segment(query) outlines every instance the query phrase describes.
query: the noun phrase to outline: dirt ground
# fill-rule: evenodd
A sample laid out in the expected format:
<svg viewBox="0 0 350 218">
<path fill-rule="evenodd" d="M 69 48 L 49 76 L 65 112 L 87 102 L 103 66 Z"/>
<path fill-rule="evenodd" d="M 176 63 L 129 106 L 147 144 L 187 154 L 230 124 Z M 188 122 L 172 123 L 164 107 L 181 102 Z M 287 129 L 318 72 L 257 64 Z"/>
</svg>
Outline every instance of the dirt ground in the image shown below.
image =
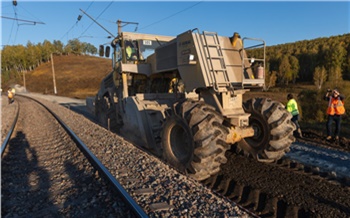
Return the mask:
<svg viewBox="0 0 350 218">
<path fill-rule="evenodd" d="M 319 146 L 325 147 L 329 147 L 343 151 L 345 151 L 350 152 L 350 139 L 345 137 L 341 137 L 339 138 L 339 142 L 333 141 L 335 140 L 328 141 L 327 142 L 326 137 L 322 132 L 314 130 L 304 130 L 303 133 L 303 137 L 305 138 L 299 138 L 296 140 L 303 142 L 307 142 L 307 143 Z"/>
<path fill-rule="evenodd" d="M 95 96 L 102 80 L 111 70 L 111 60 L 104 58 L 85 56 L 68 55 L 68 56 L 53 56 L 53 62 L 45 63 L 40 66 L 33 71 L 26 74 L 26 87 L 28 91 L 33 92 L 47 94 L 54 94 L 54 90 L 53 73 L 55 76 L 57 95 L 74 98 L 84 99 L 88 96 Z M 19 84 L 23 85 L 21 80 Z M 54 74 L 52 69 L 52 68 L 54 68 Z"/>
</svg>

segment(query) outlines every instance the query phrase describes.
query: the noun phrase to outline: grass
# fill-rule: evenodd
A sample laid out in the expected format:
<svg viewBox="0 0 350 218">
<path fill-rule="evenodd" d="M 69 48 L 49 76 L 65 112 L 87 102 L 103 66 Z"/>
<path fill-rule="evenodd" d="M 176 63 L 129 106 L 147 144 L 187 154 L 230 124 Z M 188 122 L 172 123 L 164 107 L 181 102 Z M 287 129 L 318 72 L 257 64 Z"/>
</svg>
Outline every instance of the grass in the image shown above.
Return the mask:
<svg viewBox="0 0 350 218">
<path fill-rule="evenodd" d="M 268 98 L 278 101 L 286 105 L 287 101 L 287 97 L 288 93 L 292 93 L 296 98 L 299 104 L 299 107 L 301 107 L 300 103 L 308 104 L 306 103 L 315 104 L 320 105 L 320 108 L 318 108 L 323 114 L 323 121 L 318 121 L 307 119 L 312 116 L 317 111 L 308 111 L 300 109 L 301 113 L 301 117 L 300 124 L 302 130 L 313 130 L 325 136 L 326 134 L 326 129 L 327 115 L 326 117 L 327 102 L 322 99 L 323 93 L 320 93 L 317 98 L 306 102 L 300 102 L 297 97 L 302 91 L 309 90 L 317 90 L 314 86 L 310 84 L 296 84 L 289 87 L 282 88 L 280 87 L 275 87 L 266 92 L 254 90 L 245 94 L 244 100 L 255 97 L 259 97 Z M 347 115 L 350 114 L 350 98 L 348 97 L 349 101 L 348 103 L 345 99 L 345 104 L 347 113 L 343 117 L 341 127 L 341 131 L 340 135 L 346 138 L 350 138 L 350 117 Z M 346 80 L 345 87 L 350 87 L 350 82 Z M 349 90 L 343 89 L 347 94 L 348 91 Z M 345 96 L 349 96 L 349 95 L 345 94 Z M 308 106 L 304 108 L 309 108 Z"/>
<path fill-rule="evenodd" d="M 57 95 L 75 98 L 84 99 L 88 96 L 95 96 L 102 80 L 111 70 L 111 60 L 108 59 L 90 56 L 83 56 L 69 55 L 67 56 L 54 56 L 54 68 L 57 92 Z M 33 71 L 26 73 L 25 80 L 26 78 L 26 87 L 28 91 L 33 92 L 47 94 L 54 94 L 53 76 L 52 65 L 50 61 L 41 65 Z M 23 85 L 23 81 L 17 81 L 18 84 Z"/>
</svg>

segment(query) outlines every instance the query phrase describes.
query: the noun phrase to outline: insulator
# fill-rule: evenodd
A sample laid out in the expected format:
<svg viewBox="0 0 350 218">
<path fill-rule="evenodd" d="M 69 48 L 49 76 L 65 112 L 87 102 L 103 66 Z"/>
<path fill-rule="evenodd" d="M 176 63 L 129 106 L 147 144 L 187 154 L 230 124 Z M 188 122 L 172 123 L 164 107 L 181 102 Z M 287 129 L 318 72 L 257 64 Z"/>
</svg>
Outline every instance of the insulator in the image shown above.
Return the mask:
<svg viewBox="0 0 350 218">
<path fill-rule="evenodd" d="M 17 6 L 17 1 L 15 0 L 13 0 L 13 5 L 16 6 Z"/>
<path fill-rule="evenodd" d="M 82 16 L 83 15 L 79 15 L 77 19 L 79 22 L 81 20 Z"/>
</svg>

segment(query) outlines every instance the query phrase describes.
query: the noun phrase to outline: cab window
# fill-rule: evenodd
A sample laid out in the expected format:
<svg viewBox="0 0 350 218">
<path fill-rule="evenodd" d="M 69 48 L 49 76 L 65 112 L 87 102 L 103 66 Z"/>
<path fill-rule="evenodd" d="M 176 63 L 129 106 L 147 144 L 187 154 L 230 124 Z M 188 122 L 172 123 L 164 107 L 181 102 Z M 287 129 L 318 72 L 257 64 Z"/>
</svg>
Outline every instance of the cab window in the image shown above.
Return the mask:
<svg viewBox="0 0 350 218">
<path fill-rule="evenodd" d="M 152 40 L 139 40 L 138 42 L 140 49 L 140 59 L 143 60 L 147 58 L 147 57 L 155 52 L 155 49 L 161 45 L 165 44 L 167 42 L 162 41 Z"/>
</svg>

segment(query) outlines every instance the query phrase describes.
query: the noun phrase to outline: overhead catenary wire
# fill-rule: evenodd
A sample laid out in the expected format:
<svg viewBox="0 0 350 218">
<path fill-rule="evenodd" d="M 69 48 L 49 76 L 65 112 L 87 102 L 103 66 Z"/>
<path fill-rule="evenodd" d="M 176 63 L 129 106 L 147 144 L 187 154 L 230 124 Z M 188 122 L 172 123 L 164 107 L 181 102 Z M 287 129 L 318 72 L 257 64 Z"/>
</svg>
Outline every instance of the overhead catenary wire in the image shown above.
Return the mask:
<svg viewBox="0 0 350 218">
<path fill-rule="evenodd" d="M 95 20 L 99 19 L 100 16 L 113 4 L 113 1 L 111 1 L 106 7 L 95 19 Z M 83 31 L 79 37 L 83 35 L 93 24 L 95 22 L 93 22 L 84 30 L 86 31 Z"/>
<path fill-rule="evenodd" d="M 81 9 L 80 10 L 85 14 L 96 23 L 107 32 L 114 38 L 116 37 L 113 35 L 113 34 L 100 24 L 93 18 L 91 16 Z M 80 35 L 79 38 L 81 37 Z"/>
<path fill-rule="evenodd" d="M 29 15 L 37 20 L 39 21 L 36 21 L 36 23 L 45 24 L 45 23 L 31 13 L 22 6 L 20 5 L 17 6 L 22 9 L 28 13 Z"/>
<path fill-rule="evenodd" d="M 68 35 L 68 34 L 77 24 L 81 19 L 83 16 L 83 14 L 79 14 L 77 20 L 67 32 L 62 36 L 60 40 L 61 40 L 65 37 L 64 36 Z M 89 5 L 85 11 L 88 11 L 91 6 L 94 2 L 93 0 Z"/>
<path fill-rule="evenodd" d="M 46 24 L 33 15 L 27 10 L 19 4 L 18 4 L 16 0 L 12 1 L 12 5 L 14 12 L 14 17 L 2 16 L 0 16 L 1 18 L 6 19 L 13 20 L 14 22 L 12 23 L 10 35 L 7 44 L 9 44 L 11 39 L 12 39 L 12 35 L 15 22 L 17 25 L 15 36 L 13 39 L 13 43 L 17 42 L 16 41 L 17 35 L 19 30 L 19 26 L 22 25 L 31 25 L 42 24 Z M 22 9 L 23 10 L 30 15 L 40 21 L 35 21 L 27 19 L 19 19 L 18 16 L 18 8 Z M 19 23 L 22 22 L 24 23 Z"/>
<path fill-rule="evenodd" d="M 198 2 L 197 3 L 186 8 L 167 17 L 162 19 L 147 26 L 140 29 L 144 29 L 150 26 L 154 25 L 172 17 L 173 17 L 179 14 L 196 6 L 202 2 L 202 1 Z M 80 10 L 92 19 L 96 23 L 106 31 L 113 37 L 116 37 L 106 29 L 96 21 L 112 3 L 113 2 L 111 2 L 99 16 L 95 19 L 92 18 L 82 10 L 80 8 Z M 136 24 L 135 33 L 138 29 L 138 24 L 140 23 L 132 22 L 126 22 L 126 24 L 124 26 L 128 24 Z M 91 24 L 90 24 L 88 28 L 82 33 L 81 34 L 78 38 L 79 38 L 91 27 L 93 23 Z"/>
<path fill-rule="evenodd" d="M 18 19 L 17 14 L 17 8 L 16 10 L 17 2 L 15 6 L 15 4 L 13 4 L 13 8 L 16 20 L 17 19 Z M 13 22 L 13 25 L 12 25 L 10 37 L 9 37 L 7 45 L 8 43 L 9 45 L 10 40 L 12 37 L 12 32 L 14 25 L 15 22 Z M 15 43 L 17 36 L 18 30 L 19 28 L 18 21 L 17 22 L 17 27 L 15 36 L 14 41 Z"/>
<path fill-rule="evenodd" d="M 10 35 L 9 36 L 7 44 L 9 44 L 10 40 L 12 37 L 12 32 L 14 27 L 15 21 L 13 21 L 11 27 Z"/>
<path fill-rule="evenodd" d="M 167 17 L 163 18 L 160 20 L 150 24 L 140 29 L 144 29 L 168 19 L 177 15 L 181 13 L 194 7 L 203 2 L 204 1 L 200 1 L 186 8 L 171 15 Z M 113 1 L 106 6 L 106 8 L 93 20 L 98 20 L 103 13 L 112 5 Z M 94 22 L 101 26 L 101 25 L 94 21 L 81 33 L 79 37 L 76 38 L 81 38 L 88 30 L 93 24 Z M 106 31 L 112 36 L 114 35 L 110 33 L 110 32 L 103 27 L 102 28 Z M 82 15 L 80 15 L 78 16 L 78 20 L 77 22 L 81 19 Z M 135 31 L 137 31 L 138 27 L 136 27 Z M 71 29 L 74 28 L 74 25 L 73 25 Z M 83 13 L 84 13 L 84 11 L 80 9 Z M 66 35 L 70 30 L 65 34 Z M 62 39 L 64 37 L 63 35 Z M 87 13 L 86 15 L 88 16 Z M 138 26 L 138 23 L 137 24 Z"/>
<path fill-rule="evenodd" d="M 196 3 L 195 4 L 188 7 L 171 15 L 167 17 L 163 18 L 160 20 L 154 22 L 144 27 L 140 28 L 136 27 L 138 28 L 134 31 L 137 31 L 137 29 L 145 29 L 149 27 L 164 21 L 165 20 L 166 20 L 179 14 L 194 7 L 203 2 L 204 1 L 200 1 Z M 113 23 L 115 23 L 115 21 L 107 20 L 106 21 Z"/>
<path fill-rule="evenodd" d="M 202 2 L 198 2 L 194 4 L 175 13 L 171 15 L 161 19 L 146 26 L 141 27 L 141 29 L 145 29 L 153 25 L 155 25 L 179 14 L 196 6 Z M 83 13 L 81 13 L 78 17 L 74 24 L 61 38 L 61 40 L 69 34 L 78 22 L 84 17 Z M 113 3 L 113 1 L 111 1 L 101 13 L 96 17 L 96 21 L 98 18 L 99 20 L 101 16 Z M 89 29 L 93 24 L 93 21 L 81 34 L 77 35 L 77 36 L 81 37 L 87 33 Z M 30 24 L 44 24 L 44 22 L 40 21 L 34 21 Z M 94 2 L 92 1 L 93 2 L 89 2 L 89 5 L 86 10 L 87 11 L 90 9 L 88 8 L 92 8 Z M 13 40 L 14 39 L 13 34 L 14 36 L 14 24 L 13 27 L 12 34 L 9 40 Z M 20 19 L 23 21 L 19 21 L 17 22 L 21 22 L 30 23 L 24 21 L 28 21 L 31 19 Z M 18 10 L 19 9 L 18 6 L 20 6 L 20 3 L 16 6 Z M 140 30 L 140 26 L 138 26 L 139 31 Z M 19 25 L 20 25 L 20 23 L 16 24 Z"/>
<path fill-rule="evenodd" d="M 204 1 L 202 1 L 195 3 L 195 4 L 188 7 L 169 16 L 161 19 L 162 20 L 159 20 L 148 25 L 144 27 L 139 28 L 139 30 L 145 29 L 149 27 L 162 22 L 181 13 L 190 9 L 194 7 L 203 2 Z"/>
</svg>

